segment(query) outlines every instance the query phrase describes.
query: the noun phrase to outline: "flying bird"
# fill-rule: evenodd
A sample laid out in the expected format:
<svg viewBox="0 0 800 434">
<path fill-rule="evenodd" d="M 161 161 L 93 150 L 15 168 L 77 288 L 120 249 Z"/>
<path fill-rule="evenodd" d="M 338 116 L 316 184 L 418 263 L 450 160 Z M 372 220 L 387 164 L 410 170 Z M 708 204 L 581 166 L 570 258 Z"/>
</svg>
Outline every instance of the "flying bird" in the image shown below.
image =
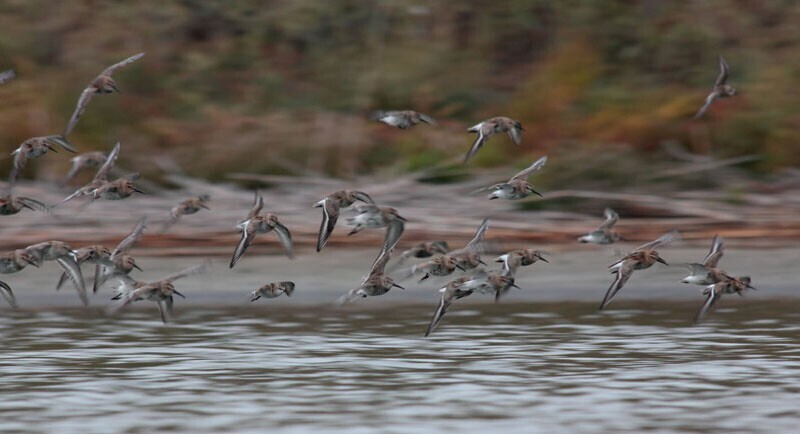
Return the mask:
<svg viewBox="0 0 800 434">
<path fill-rule="evenodd" d="M 202 209 L 211 210 L 206 204 L 210 199 L 210 195 L 204 194 L 196 197 L 184 200 L 170 210 L 170 218 L 164 225 L 162 229 L 162 233 L 167 231 L 181 216 L 194 214 Z"/>
<path fill-rule="evenodd" d="M 694 321 L 699 322 L 706 314 L 723 294 L 737 294 L 741 296 L 747 289 L 756 290 L 751 284 L 751 278 L 747 276 L 736 278 L 725 275 L 724 279 L 705 288 L 703 294 L 707 296 L 706 301 L 695 316 Z"/>
<path fill-rule="evenodd" d="M 521 132 L 524 130 L 520 122 L 507 117 L 495 117 L 481 122 L 468 129 L 468 132 L 472 132 L 478 134 L 464 160 L 465 163 L 472 158 L 491 136 L 497 133 L 501 133 L 506 132 L 515 144 L 521 144 Z"/>
<path fill-rule="evenodd" d="M 236 247 L 229 266 L 231 269 L 237 263 L 251 244 L 258 233 L 268 233 L 274 230 L 288 257 L 293 260 L 292 242 L 291 235 L 288 228 L 281 223 L 276 215 L 271 213 L 260 215 L 263 205 L 263 197 L 256 191 L 255 193 L 254 204 L 246 219 L 237 225 L 237 228 L 241 230 L 242 235 L 240 241 Z"/>
<path fill-rule="evenodd" d="M 399 214 L 396 209 L 389 207 L 378 207 L 374 205 L 363 204 L 356 207 L 358 214 L 354 217 L 348 219 L 348 225 L 355 226 L 347 235 L 352 235 L 359 232 L 365 228 L 377 228 L 386 227 L 386 232 L 381 251 L 384 252 L 392 251 L 396 245 L 404 231 L 404 225 L 407 220 Z"/>
<path fill-rule="evenodd" d="M 593 243 L 603 245 L 611 244 L 617 241 L 621 238 L 618 232 L 613 228 L 619 220 L 619 216 L 615 211 L 610 208 L 605 208 L 604 215 L 606 220 L 595 230 L 578 238 L 579 243 Z"/>
<path fill-rule="evenodd" d="M 374 205 L 374 201 L 366 193 L 353 190 L 342 190 L 332 193 L 314 204 L 314 207 L 321 207 L 323 212 L 323 217 L 320 228 L 316 249 L 318 253 L 324 247 L 334 228 L 338 220 L 341 208 L 345 208 L 353 205 L 357 200 L 367 204 Z"/>
<path fill-rule="evenodd" d="M 10 69 L 0 72 L 0 84 L 4 84 L 9 81 L 15 78 L 16 76 L 14 69 Z"/>
<path fill-rule="evenodd" d="M 377 296 L 385 294 L 393 287 L 404 289 L 403 287 L 397 284 L 389 277 L 384 273 L 385 267 L 390 257 L 391 251 L 384 251 L 382 250 L 373 264 L 369 274 L 359 287 L 351 290 L 337 300 L 336 305 L 342 305 L 360 298 L 364 298 L 370 296 Z"/>
<path fill-rule="evenodd" d="M 14 183 L 18 177 L 18 173 L 22 170 L 26 163 L 29 159 L 41 157 L 49 151 L 57 152 L 56 145 L 70 152 L 76 152 L 76 149 L 68 142 L 64 136 L 52 135 L 50 136 L 43 136 L 31 138 L 26 140 L 15 150 L 10 154 L 14 156 L 13 163 L 9 178 L 9 183 Z"/>
<path fill-rule="evenodd" d="M 720 54 L 719 59 L 719 63 L 720 71 L 713 88 L 711 92 L 707 97 L 704 104 L 696 114 L 693 119 L 698 119 L 703 116 L 703 115 L 714 101 L 720 98 L 727 98 L 736 95 L 736 89 L 726 84 L 730 72 L 730 68 L 724 58 Z"/>
<path fill-rule="evenodd" d="M 61 201 L 62 204 L 79 197 L 86 196 L 93 196 L 95 190 L 101 187 L 108 182 L 108 174 L 115 163 L 119 154 L 121 145 L 118 141 L 107 157 L 105 155 L 102 165 L 98 170 L 92 181 L 81 187 Z"/>
<path fill-rule="evenodd" d="M 403 110 L 401 111 L 377 111 L 372 114 L 372 119 L 400 129 L 406 129 L 414 126 L 422 122 L 432 125 L 436 125 L 435 120 L 429 116 L 412 110 Z"/>
<path fill-rule="evenodd" d="M 0 255 L 0 274 L 10 274 L 18 272 L 30 265 L 39 267 L 39 262 L 24 249 L 20 249 Z M 13 309 L 17 307 L 16 300 L 11 288 L 7 283 L 0 281 L 0 293 Z"/>
<path fill-rule="evenodd" d="M 493 192 L 488 195 L 490 200 L 497 199 L 508 199 L 513 200 L 525 198 L 531 194 L 535 194 L 541 197 L 542 195 L 533 189 L 532 185 L 528 183 L 527 178 L 542 169 L 547 161 L 547 156 L 543 156 L 532 164 L 532 165 L 513 176 L 508 182 L 496 184 L 487 188 Z"/>
</svg>

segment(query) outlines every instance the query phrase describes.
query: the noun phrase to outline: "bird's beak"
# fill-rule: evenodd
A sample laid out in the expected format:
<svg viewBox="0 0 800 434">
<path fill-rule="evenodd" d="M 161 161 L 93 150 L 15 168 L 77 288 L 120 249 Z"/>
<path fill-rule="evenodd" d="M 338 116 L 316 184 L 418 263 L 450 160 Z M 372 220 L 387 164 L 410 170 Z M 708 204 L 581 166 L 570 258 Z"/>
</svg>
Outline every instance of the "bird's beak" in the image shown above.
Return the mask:
<svg viewBox="0 0 800 434">
<path fill-rule="evenodd" d="M 173 289 L 173 293 L 185 299 L 186 298 L 182 293 L 177 290 Z"/>
<path fill-rule="evenodd" d="M 405 288 L 395 283 L 393 283 L 392 287 L 396 287 L 402 290 L 405 290 Z"/>
<path fill-rule="evenodd" d="M 539 197 L 543 197 L 543 195 L 536 191 L 531 188 L 530 191 L 534 194 L 538 195 Z"/>
<path fill-rule="evenodd" d="M 29 257 L 27 258 L 23 258 L 23 260 L 29 264 L 38 268 L 39 266 L 39 264 L 37 260 L 36 261 L 33 257 Z"/>
<path fill-rule="evenodd" d="M 462 267 L 463 266 L 457 264 L 456 267 L 457 268 L 462 271 L 466 271 L 466 269 Z"/>
<path fill-rule="evenodd" d="M 204 204 L 199 204 L 200 207 L 206 209 L 206 210 L 210 210 L 210 208 Z"/>
<path fill-rule="evenodd" d="M 519 286 L 514 283 L 513 282 L 510 286 L 514 288 L 521 289 Z"/>
<path fill-rule="evenodd" d="M 140 267 L 135 263 L 131 265 L 133 266 L 132 267 L 140 271 L 143 271 L 141 267 Z"/>
<path fill-rule="evenodd" d="M 539 259 L 547 263 L 549 263 L 549 261 L 543 257 L 539 256 Z"/>
<path fill-rule="evenodd" d="M 261 296 L 259 293 L 255 292 L 251 294 L 250 302 L 253 302 L 261 298 Z"/>
<path fill-rule="evenodd" d="M 132 187 L 134 192 L 140 193 L 141 194 L 145 194 L 145 192 L 141 190 L 136 187 Z"/>
<path fill-rule="evenodd" d="M 479 263 L 486 266 L 487 264 L 481 259 L 479 259 Z"/>
<path fill-rule="evenodd" d="M 669 265 L 666 261 L 659 257 L 659 258 L 655 259 L 658 261 L 656 262 L 659 262 L 665 265 L 669 266 Z"/>
</svg>

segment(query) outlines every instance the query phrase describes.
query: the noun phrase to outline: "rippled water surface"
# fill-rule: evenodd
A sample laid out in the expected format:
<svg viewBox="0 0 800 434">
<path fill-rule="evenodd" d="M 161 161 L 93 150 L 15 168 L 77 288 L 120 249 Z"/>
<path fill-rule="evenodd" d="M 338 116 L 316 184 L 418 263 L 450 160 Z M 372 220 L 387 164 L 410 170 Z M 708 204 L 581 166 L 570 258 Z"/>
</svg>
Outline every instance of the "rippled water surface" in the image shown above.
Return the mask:
<svg viewBox="0 0 800 434">
<path fill-rule="evenodd" d="M 800 421 L 800 330 L 796 302 L 764 301 L 748 303 L 734 301 L 710 314 L 707 322 L 693 326 L 694 305 L 667 302 L 644 304 L 619 302 L 610 312 L 596 313 L 594 303 L 545 303 L 465 304 L 455 306 L 431 338 L 422 335 L 435 306 L 417 305 L 394 308 L 333 310 L 311 306 L 285 308 L 267 304 L 245 308 L 179 308 L 176 324 L 162 326 L 154 309 L 136 308 L 115 319 L 104 316 L 100 310 L 4 311 L 0 319 L 3 347 L 0 357 L 0 431 L 9 432 L 109 433 L 192 432 L 498 432 L 795 432 Z"/>
</svg>

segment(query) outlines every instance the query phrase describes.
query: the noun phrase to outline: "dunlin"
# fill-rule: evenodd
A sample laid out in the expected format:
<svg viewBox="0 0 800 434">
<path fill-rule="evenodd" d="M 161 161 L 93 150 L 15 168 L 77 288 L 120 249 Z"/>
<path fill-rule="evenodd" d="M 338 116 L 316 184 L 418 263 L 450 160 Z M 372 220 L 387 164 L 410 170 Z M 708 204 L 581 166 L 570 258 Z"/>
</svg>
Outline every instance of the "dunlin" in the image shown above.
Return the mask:
<svg viewBox="0 0 800 434">
<path fill-rule="evenodd" d="M 735 278 L 725 275 L 722 280 L 706 287 L 703 292 L 707 297 L 705 302 L 694 318 L 695 322 L 699 322 L 723 294 L 737 294 L 741 296 L 747 289 L 756 290 L 751 284 L 751 278 L 746 276 Z"/>
<path fill-rule="evenodd" d="M 99 167 L 105 163 L 107 159 L 106 153 L 95 151 L 79 154 L 71 159 L 72 164 L 70 169 L 64 180 L 61 182 L 64 186 L 74 179 L 81 170 Z"/>
<path fill-rule="evenodd" d="M 0 255 L 0 274 L 11 274 L 20 271 L 30 264 L 39 268 L 39 263 L 36 258 L 29 254 L 24 249 L 20 249 Z M 10 287 L 7 283 L 0 281 L 0 292 L 11 307 L 17 308 L 15 297 Z"/>
<path fill-rule="evenodd" d="M 478 134 L 478 135 L 472 146 L 464 159 L 464 163 L 474 156 L 490 137 L 497 133 L 507 132 L 509 136 L 515 144 L 519 145 L 521 142 L 521 132 L 524 130 L 520 122 L 507 117 L 495 117 L 479 123 L 468 129 L 468 132 L 473 132 Z"/>
<path fill-rule="evenodd" d="M 667 265 L 667 262 L 660 257 L 656 249 L 680 237 L 677 231 L 672 231 L 649 243 L 644 244 L 610 266 L 611 272 L 616 274 L 614 281 L 608 289 L 606 294 L 599 308 L 601 310 L 606 307 L 611 300 L 625 284 L 635 270 L 647 269 L 657 262 Z"/>
<path fill-rule="evenodd" d="M 74 285 L 83 304 L 88 306 L 88 298 L 86 292 L 84 280 L 81 270 L 76 260 L 76 252 L 72 250 L 68 244 L 60 241 L 48 241 L 29 246 L 24 250 L 40 264 L 44 261 L 56 261 L 63 271 L 67 273 Z"/>
<path fill-rule="evenodd" d="M 395 283 L 392 278 L 388 277 L 384 272 L 385 267 L 390 257 L 391 251 L 386 251 L 382 250 L 373 264 L 369 274 L 359 287 L 351 290 L 336 301 L 336 305 L 342 305 L 360 298 L 364 298 L 370 296 L 377 296 L 385 294 L 393 287 L 404 289 L 403 287 Z"/>
<path fill-rule="evenodd" d="M 13 190 L 13 183 L 9 185 L 7 192 L 3 193 L 0 193 L 0 215 L 7 216 L 17 214 L 23 209 L 29 209 L 34 211 L 49 212 L 50 208 L 42 202 L 28 197 L 20 196 L 14 196 L 12 192 Z"/>
<path fill-rule="evenodd" d="M 257 233 L 268 233 L 274 230 L 287 255 L 290 259 L 294 258 L 292 247 L 292 242 L 291 235 L 287 227 L 280 223 L 276 215 L 270 213 L 262 215 L 259 214 L 263 207 L 263 197 L 256 191 L 253 206 L 246 219 L 237 225 L 237 228 L 241 230 L 242 236 L 233 254 L 229 267 L 233 268 L 253 241 Z"/>
<path fill-rule="evenodd" d="M 109 67 L 100 73 L 83 91 L 77 103 L 77 105 L 65 130 L 62 136 L 66 137 L 72 132 L 79 119 L 84 112 L 89 102 L 95 94 L 102 94 L 116 92 L 120 92 L 112 76 L 115 71 L 135 61 L 142 57 L 145 53 L 139 53 Z"/>
<path fill-rule="evenodd" d="M 618 222 L 619 216 L 615 211 L 610 208 L 605 208 L 604 215 L 606 220 L 595 230 L 578 238 L 578 241 L 582 243 L 591 243 L 605 245 L 614 243 L 620 239 L 619 233 L 613 229 L 614 225 Z"/>
<path fill-rule="evenodd" d="M 210 199 L 209 195 L 204 194 L 193 198 L 187 199 L 181 202 L 170 210 L 170 218 L 164 225 L 162 229 L 162 233 L 167 231 L 181 216 L 197 213 L 201 209 L 211 210 L 206 204 Z"/>
<path fill-rule="evenodd" d="M 416 125 L 421 122 L 422 122 L 432 125 L 436 124 L 435 120 L 429 116 L 417 112 L 412 110 L 403 110 L 401 111 L 377 111 L 372 114 L 372 119 L 400 129 L 406 129 Z"/>
<path fill-rule="evenodd" d="M 210 265 L 210 260 L 203 263 L 186 269 L 180 272 L 155 282 L 149 283 L 141 282 L 137 281 L 132 283 L 121 282 L 121 286 L 117 288 L 117 293 L 111 300 L 121 300 L 112 310 L 113 313 L 117 313 L 134 301 L 145 300 L 156 302 L 161 316 L 162 322 L 167 323 L 171 321 L 173 306 L 173 294 L 185 299 L 185 296 L 174 287 L 173 282 L 181 278 L 206 272 Z"/>
<path fill-rule="evenodd" d="M 287 297 L 293 293 L 295 288 L 295 283 L 288 281 L 279 282 L 269 283 L 250 293 L 250 301 L 252 302 L 257 300 L 262 297 L 267 298 L 274 298 L 278 297 L 282 294 L 286 294 Z"/>
<path fill-rule="evenodd" d="M 520 249 L 511 251 L 496 258 L 495 262 L 503 262 L 503 271 L 510 275 L 514 275 L 519 267 L 531 265 L 540 260 L 545 262 L 549 262 L 543 255 L 542 251 L 531 249 Z"/>
<path fill-rule="evenodd" d="M 431 276 L 444 276 L 452 274 L 457 268 L 464 271 L 474 268 L 481 264 L 485 265 L 481 259 L 480 254 L 483 249 L 482 245 L 483 239 L 488 228 L 488 218 L 483 220 L 475 235 L 465 247 L 434 258 L 428 261 L 412 266 L 407 277 L 419 273 L 423 273 L 423 277 L 418 281 L 421 282 L 427 279 Z"/>
<path fill-rule="evenodd" d="M 146 227 L 147 220 L 143 217 L 137 223 L 130 233 L 119 243 L 111 253 L 110 260 L 111 266 L 101 265 L 100 270 L 100 277 L 95 279 L 95 283 L 93 287 L 93 292 L 97 292 L 102 285 L 109 279 L 114 278 L 130 283 L 135 282 L 129 275 L 133 269 L 141 270 L 134 258 L 129 253 L 130 251 L 141 238 Z"/>
<path fill-rule="evenodd" d="M 140 190 L 134 183 L 140 176 L 139 173 L 133 173 L 117 179 L 113 181 L 104 183 L 91 192 L 93 201 L 101 198 L 107 200 L 120 200 L 128 198 L 134 193 L 144 194 L 144 191 Z"/>
<path fill-rule="evenodd" d="M 75 252 L 75 256 L 76 263 L 80 266 L 84 263 L 90 263 L 95 264 L 95 271 L 93 281 L 93 288 L 97 288 L 99 278 L 102 273 L 101 268 L 102 265 L 110 266 L 114 264 L 111 259 L 112 251 L 106 247 L 101 245 L 92 245 L 77 249 Z M 56 285 L 56 290 L 59 290 L 69 277 L 67 272 L 62 272 L 62 273 Z"/>
<path fill-rule="evenodd" d="M 70 152 L 76 152 L 76 149 L 62 136 L 52 135 L 50 136 L 43 136 L 31 138 L 24 141 L 12 154 L 14 157 L 13 164 L 9 178 L 10 183 L 15 182 L 19 173 L 29 159 L 41 157 L 49 151 L 57 152 L 55 146 L 57 145 Z"/>
<path fill-rule="evenodd" d="M 729 75 L 730 69 L 724 58 L 720 54 L 719 59 L 719 63 L 720 71 L 713 88 L 711 92 L 707 97 L 704 104 L 694 117 L 694 119 L 699 119 L 708 109 L 713 102 L 717 99 L 731 97 L 736 95 L 736 89 L 726 84 Z"/>
<path fill-rule="evenodd" d="M 432 242 L 422 242 L 405 251 L 401 255 L 402 258 L 427 258 L 437 254 L 445 254 L 449 252 L 449 245 L 444 241 L 434 241 Z"/>
<path fill-rule="evenodd" d="M 345 208 L 350 206 L 357 201 L 361 201 L 367 204 L 375 205 L 374 201 L 365 193 L 359 191 L 349 190 L 342 190 L 331 194 L 314 204 L 314 207 L 321 207 L 323 211 L 323 218 L 321 223 L 317 245 L 317 253 L 324 247 L 334 228 L 338 220 L 341 208 Z"/>
<path fill-rule="evenodd" d="M 354 217 L 348 219 L 347 224 L 355 227 L 347 235 L 352 235 L 366 228 L 377 228 L 386 227 L 386 233 L 381 251 L 387 252 L 393 250 L 404 231 L 404 225 L 407 220 L 401 216 L 394 208 L 388 207 L 378 207 L 374 205 L 363 204 L 356 207 L 358 214 Z"/>
<path fill-rule="evenodd" d="M 67 202 L 75 198 L 85 196 L 92 195 L 96 189 L 101 187 L 108 182 L 108 174 L 116 161 L 120 151 L 121 145 L 118 141 L 107 157 L 105 155 L 102 166 L 98 170 L 93 180 L 75 191 L 75 192 L 63 199 L 62 204 Z"/>
<path fill-rule="evenodd" d="M 450 308 L 454 300 L 463 298 L 472 294 L 474 290 L 468 290 L 460 289 L 463 283 L 472 279 L 472 276 L 463 276 L 449 282 L 444 288 L 442 288 L 438 291 L 442 293 L 439 304 L 425 333 L 425 337 L 427 337 L 437 328 L 443 317 Z"/>
<path fill-rule="evenodd" d="M 527 178 L 534 173 L 539 171 L 546 164 L 547 157 L 543 156 L 527 168 L 513 176 L 508 182 L 496 184 L 487 188 L 492 191 L 488 196 L 490 200 L 497 199 L 508 199 L 513 200 L 525 198 L 531 194 L 535 194 L 541 197 L 542 195 L 533 189 L 532 185 L 527 182 Z"/>
<path fill-rule="evenodd" d="M 490 293 L 495 295 L 495 302 L 498 302 L 501 296 L 507 292 L 511 287 L 520 289 L 515 283 L 515 279 L 513 275 L 504 271 L 492 271 L 488 272 L 484 271 L 479 271 L 472 274 L 471 279 L 467 280 L 461 285 L 461 289 L 465 290 L 469 290 L 481 293 Z"/>
<path fill-rule="evenodd" d="M 0 72 L 0 84 L 4 84 L 9 81 L 15 78 L 16 76 L 15 71 L 11 69 Z"/>
<path fill-rule="evenodd" d="M 686 264 L 692 274 L 682 279 L 681 282 L 689 284 L 704 285 L 702 286 L 712 285 L 723 280 L 726 274 L 723 270 L 719 269 L 717 265 L 724 253 L 724 239 L 718 235 L 715 235 L 712 241 L 712 245 L 708 254 L 702 263 L 694 263 Z"/>
</svg>

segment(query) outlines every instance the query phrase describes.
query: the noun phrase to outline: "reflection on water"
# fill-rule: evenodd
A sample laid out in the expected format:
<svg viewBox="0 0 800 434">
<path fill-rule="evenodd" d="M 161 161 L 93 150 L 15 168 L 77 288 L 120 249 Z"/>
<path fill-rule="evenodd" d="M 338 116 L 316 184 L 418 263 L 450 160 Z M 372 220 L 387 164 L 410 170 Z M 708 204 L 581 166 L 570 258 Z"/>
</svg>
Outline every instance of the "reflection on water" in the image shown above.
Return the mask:
<svg viewBox="0 0 800 434">
<path fill-rule="evenodd" d="M 134 309 L 117 318 L 106 318 L 98 311 L 1 311 L 0 328 L 4 348 L 0 356 L 0 430 L 6 432 L 278 432 L 483 432 L 503 430 L 507 432 L 794 432 L 800 406 L 800 316 L 789 303 L 759 301 L 758 305 L 741 303 L 712 313 L 703 325 L 690 324 L 696 305 L 657 303 L 643 307 L 621 302 L 608 312 L 595 313 L 595 303 L 457 305 L 430 339 L 421 337 L 435 306 L 407 306 L 389 310 L 286 308 L 265 305 L 240 309 L 197 308 L 180 310 L 176 325 L 162 326 L 153 310 Z"/>
</svg>

